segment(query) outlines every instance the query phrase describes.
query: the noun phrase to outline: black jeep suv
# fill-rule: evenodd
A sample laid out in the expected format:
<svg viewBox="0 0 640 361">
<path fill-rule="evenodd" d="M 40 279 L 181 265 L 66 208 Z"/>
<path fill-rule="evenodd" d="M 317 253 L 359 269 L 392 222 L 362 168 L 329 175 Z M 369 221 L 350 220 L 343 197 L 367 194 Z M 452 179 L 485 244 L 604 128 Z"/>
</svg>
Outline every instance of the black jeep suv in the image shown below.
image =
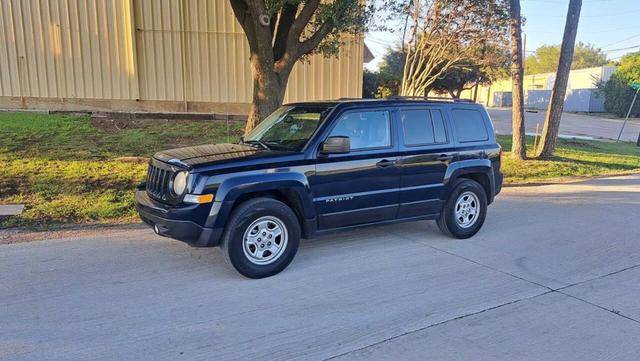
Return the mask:
<svg viewBox="0 0 640 361">
<path fill-rule="evenodd" d="M 221 246 L 228 262 L 244 275 L 253 278 L 267 277 L 282 271 L 292 260 L 297 251 L 300 239 L 337 229 L 390 222 L 433 219 L 445 234 L 458 238 L 468 238 L 478 232 L 484 222 L 488 206 L 501 189 L 502 179 L 500 164 L 501 148 L 496 141 L 491 121 L 483 106 L 469 101 L 396 98 L 383 100 L 345 100 L 288 104 L 280 108 L 262 122 L 238 144 L 203 145 L 158 152 L 150 161 L 147 179 L 136 191 L 137 209 L 141 218 L 159 234 L 184 241 L 194 246 Z"/>
</svg>

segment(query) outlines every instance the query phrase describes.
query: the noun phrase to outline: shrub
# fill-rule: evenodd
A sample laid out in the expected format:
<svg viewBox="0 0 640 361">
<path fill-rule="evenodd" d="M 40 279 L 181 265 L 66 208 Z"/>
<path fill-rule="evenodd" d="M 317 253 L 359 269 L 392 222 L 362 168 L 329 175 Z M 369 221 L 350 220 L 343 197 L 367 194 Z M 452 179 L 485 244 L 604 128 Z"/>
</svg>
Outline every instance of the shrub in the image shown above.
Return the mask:
<svg viewBox="0 0 640 361">
<path fill-rule="evenodd" d="M 607 82 L 598 86 L 605 99 L 605 109 L 609 112 L 621 117 L 625 117 L 633 99 L 635 92 L 628 84 L 628 80 L 623 79 L 616 71 Z M 637 99 L 630 116 L 635 117 L 640 116 L 640 99 Z"/>
</svg>

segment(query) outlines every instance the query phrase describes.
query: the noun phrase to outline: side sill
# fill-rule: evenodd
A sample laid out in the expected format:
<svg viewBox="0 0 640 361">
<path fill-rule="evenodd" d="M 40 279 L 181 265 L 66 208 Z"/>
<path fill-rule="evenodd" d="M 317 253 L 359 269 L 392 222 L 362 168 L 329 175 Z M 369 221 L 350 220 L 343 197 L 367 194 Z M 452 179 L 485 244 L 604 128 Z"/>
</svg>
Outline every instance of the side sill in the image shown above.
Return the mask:
<svg viewBox="0 0 640 361">
<path fill-rule="evenodd" d="M 421 216 L 404 218 L 380 221 L 367 223 L 334 228 L 317 230 L 315 233 L 315 236 L 319 236 L 324 234 L 331 233 L 337 231 L 348 230 L 371 226 L 391 224 L 402 223 L 415 221 L 428 220 L 433 220 L 437 219 L 440 215 L 440 213 L 433 214 L 423 215 Z"/>
</svg>

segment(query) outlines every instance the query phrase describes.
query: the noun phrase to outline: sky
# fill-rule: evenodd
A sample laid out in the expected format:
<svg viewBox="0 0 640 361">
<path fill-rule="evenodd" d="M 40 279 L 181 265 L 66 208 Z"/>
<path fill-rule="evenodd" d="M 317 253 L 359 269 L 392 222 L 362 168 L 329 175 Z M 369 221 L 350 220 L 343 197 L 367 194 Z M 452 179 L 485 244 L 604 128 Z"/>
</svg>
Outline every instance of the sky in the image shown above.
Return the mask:
<svg viewBox="0 0 640 361">
<path fill-rule="evenodd" d="M 576 42 L 580 41 L 591 44 L 602 49 L 611 60 L 616 60 L 626 53 L 640 50 L 640 0 L 583 0 Z M 526 20 L 523 30 L 526 37 L 526 49 L 528 56 L 538 47 L 542 45 L 561 44 L 569 0 L 521 0 L 521 11 Z M 401 31 L 394 32 L 371 32 L 366 35 L 365 42 L 376 58 L 365 66 L 371 70 L 377 69 L 379 62 L 389 46 L 400 42 Z"/>
</svg>

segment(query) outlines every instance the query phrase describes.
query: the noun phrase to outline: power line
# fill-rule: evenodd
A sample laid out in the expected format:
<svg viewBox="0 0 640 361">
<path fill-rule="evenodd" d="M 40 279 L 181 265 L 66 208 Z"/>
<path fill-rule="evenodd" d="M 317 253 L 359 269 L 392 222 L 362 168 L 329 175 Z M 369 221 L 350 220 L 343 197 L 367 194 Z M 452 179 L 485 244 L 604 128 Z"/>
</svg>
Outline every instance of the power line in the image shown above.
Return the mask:
<svg viewBox="0 0 640 361">
<path fill-rule="evenodd" d="M 638 26 L 634 26 L 632 27 L 628 27 L 611 29 L 592 31 L 579 31 L 580 34 L 596 34 L 608 32 L 612 32 L 621 31 L 625 30 L 638 29 Z M 561 34 L 562 32 L 562 28 L 558 31 L 549 31 L 532 29 L 528 29 L 524 26 L 522 31 L 526 30 L 527 32 L 534 33 L 542 33 L 557 34 Z"/>
<path fill-rule="evenodd" d="M 556 0 L 526 0 L 522 3 L 525 4 L 529 2 L 538 2 L 551 3 L 558 4 L 558 1 Z M 584 1 L 584 3 L 593 3 L 602 2 L 600 3 L 609 2 L 613 2 L 616 0 L 587 0 L 589 1 Z"/>
<path fill-rule="evenodd" d="M 640 34 L 637 34 L 620 40 L 615 42 L 604 45 L 602 48 L 606 48 L 612 45 L 615 45 L 623 42 L 640 36 Z"/>
<path fill-rule="evenodd" d="M 607 53 L 619 51 L 626 50 L 628 50 L 640 47 L 640 45 L 635 45 L 637 46 L 624 47 L 626 48 L 613 49 L 605 51 Z"/>
<path fill-rule="evenodd" d="M 369 41 L 374 43 L 375 44 L 381 45 L 383 46 L 392 47 L 393 45 L 394 44 L 384 42 L 373 38 L 365 38 L 365 41 Z"/>
<path fill-rule="evenodd" d="M 606 14 L 590 15 L 580 15 L 580 18 L 600 18 L 616 16 L 617 17 L 630 14 L 640 13 L 640 10 L 635 10 L 633 11 L 629 11 L 621 13 Z M 526 17 L 534 17 L 559 18 L 566 18 L 566 15 L 560 15 L 538 14 L 528 14 L 524 13 L 525 18 Z"/>
</svg>

